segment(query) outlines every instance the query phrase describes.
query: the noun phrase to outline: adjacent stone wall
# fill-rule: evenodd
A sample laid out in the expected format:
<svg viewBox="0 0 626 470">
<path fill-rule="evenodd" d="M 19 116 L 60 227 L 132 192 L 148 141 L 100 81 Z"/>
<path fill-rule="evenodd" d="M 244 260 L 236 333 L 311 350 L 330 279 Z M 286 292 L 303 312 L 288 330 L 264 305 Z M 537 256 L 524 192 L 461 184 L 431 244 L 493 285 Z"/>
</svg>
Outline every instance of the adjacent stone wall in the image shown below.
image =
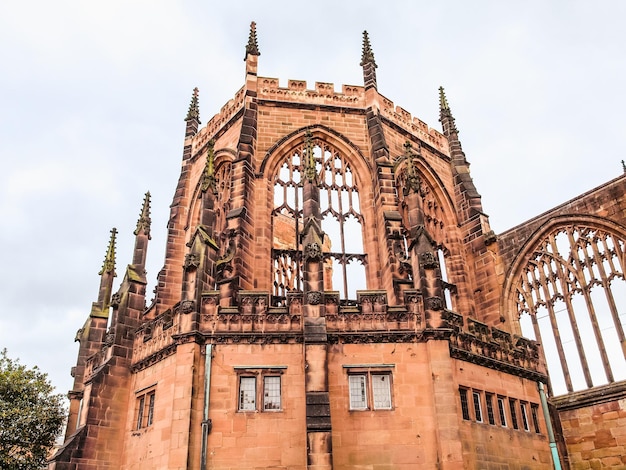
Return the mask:
<svg viewBox="0 0 626 470">
<path fill-rule="evenodd" d="M 552 400 L 559 412 L 563 436 L 568 453 L 567 460 L 572 470 L 579 470 L 609 468 L 626 468 L 626 381 L 558 397 Z"/>
</svg>

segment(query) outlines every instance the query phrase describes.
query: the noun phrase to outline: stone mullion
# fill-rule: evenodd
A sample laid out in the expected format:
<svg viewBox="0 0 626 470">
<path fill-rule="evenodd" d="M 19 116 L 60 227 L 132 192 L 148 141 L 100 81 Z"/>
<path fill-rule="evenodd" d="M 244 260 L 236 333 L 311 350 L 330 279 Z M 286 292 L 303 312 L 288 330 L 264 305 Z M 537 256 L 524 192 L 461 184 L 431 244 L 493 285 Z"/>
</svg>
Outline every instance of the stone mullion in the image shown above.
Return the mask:
<svg viewBox="0 0 626 470">
<path fill-rule="evenodd" d="M 545 303 L 547 308 L 554 339 L 562 369 L 565 382 L 568 391 L 572 393 L 573 389 L 569 368 L 564 351 L 562 342 L 559 331 L 555 313 L 552 301 L 548 299 Z M 536 265 L 532 264 L 534 269 L 530 271 L 533 279 L 533 285 L 541 284 L 537 280 L 535 274 L 535 269 L 538 269 Z M 564 298 L 567 296 L 564 293 Z"/>
<path fill-rule="evenodd" d="M 577 321 L 571 300 L 571 294 L 568 289 L 565 262 L 563 258 L 553 255 L 563 298 L 577 348 L 579 359 L 581 362 L 586 383 L 589 388 L 593 386 L 585 353 Z M 554 254 L 558 254 L 559 250 L 553 233 L 549 237 L 549 242 Z M 580 272 L 576 276 L 580 283 Z M 572 236 L 569 232 L 567 236 Z"/>
<path fill-rule="evenodd" d="M 594 255 L 602 281 L 603 290 L 604 290 L 612 317 L 624 356 L 626 359 L 626 345 L 624 333 L 617 309 L 610 287 L 610 282 L 608 279 L 601 256 L 598 249 L 597 243 L 593 243 L 592 247 Z M 606 242 L 604 243 L 605 251 L 605 256 L 607 252 Z"/>
<path fill-rule="evenodd" d="M 580 283 L 588 314 L 591 321 L 593 331 L 601 357 L 606 376 L 609 382 L 613 382 L 613 376 L 599 325 L 597 319 L 594 306 L 590 296 L 590 286 L 586 280 L 582 263 L 577 263 L 573 268 Z M 577 346 L 581 352 L 581 357 L 585 357 L 582 342 L 577 324 L 573 322 L 572 326 L 576 340 Z M 590 257 L 586 249 L 584 249 L 585 257 L 584 263 L 588 268 L 591 278 L 594 278 L 593 272 L 591 268 L 594 259 Z M 576 241 L 574 240 L 572 231 L 568 229 L 567 233 L 571 249 L 577 246 Z M 572 308 L 572 312 L 571 317 L 576 318 L 571 305 L 571 298 L 568 297 L 569 302 L 568 309 Z M 585 358 L 584 369 L 588 373 L 588 365 Z M 588 386 L 590 389 L 593 385 L 590 376 Z"/>
</svg>

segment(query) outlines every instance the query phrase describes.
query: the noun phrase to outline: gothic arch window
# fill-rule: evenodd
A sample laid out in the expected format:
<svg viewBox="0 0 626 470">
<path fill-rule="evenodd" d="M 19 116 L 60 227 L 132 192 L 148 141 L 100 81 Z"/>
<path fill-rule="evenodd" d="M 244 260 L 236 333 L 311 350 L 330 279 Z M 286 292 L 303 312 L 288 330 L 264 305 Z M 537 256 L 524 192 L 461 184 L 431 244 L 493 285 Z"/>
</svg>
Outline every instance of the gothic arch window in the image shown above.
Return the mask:
<svg viewBox="0 0 626 470">
<path fill-rule="evenodd" d="M 439 198 L 437 192 L 433 190 L 425 178 L 423 172 L 423 168 L 417 159 L 418 155 L 407 153 L 398 164 L 398 168 L 396 172 L 396 195 L 400 202 L 399 206 L 402 218 L 402 239 L 395 244 L 394 251 L 398 256 L 403 258 L 399 269 L 402 270 L 411 256 L 409 248 L 409 210 L 407 196 L 412 192 L 418 191 L 421 223 L 435 245 L 436 255 L 440 270 L 446 308 L 453 309 L 456 298 L 457 288 L 455 284 L 451 283 L 448 274 L 448 263 L 450 259 L 450 252 L 446 247 L 446 226 L 444 221 L 446 217 L 444 207 Z M 412 280 L 414 273 L 409 273 L 408 278 Z"/>
<path fill-rule="evenodd" d="M 318 139 L 313 141 L 312 148 L 318 177 L 319 197 L 319 209 L 322 221 L 322 229 L 325 233 L 323 248 L 325 290 L 337 290 L 344 301 L 356 299 L 356 290 L 365 289 L 365 267 L 366 257 L 363 246 L 363 217 L 361 211 L 357 179 L 346 156 L 331 145 Z M 274 205 L 272 213 L 273 235 L 273 294 L 276 302 L 283 302 L 288 292 L 302 291 L 302 277 L 300 236 L 303 228 L 302 208 L 303 204 L 303 155 L 307 152 L 303 143 L 287 153 L 274 179 Z"/>
<path fill-rule="evenodd" d="M 539 241 L 514 281 L 513 292 L 523 334 L 540 342 L 543 347 L 554 393 L 559 394 L 626 379 L 626 344 L 624 333 L 626 326 L 626 283 L 624 275 L 625 253 L 625 240 L 614 232 L 581 222 L 557 227 Z"/>
</svg>

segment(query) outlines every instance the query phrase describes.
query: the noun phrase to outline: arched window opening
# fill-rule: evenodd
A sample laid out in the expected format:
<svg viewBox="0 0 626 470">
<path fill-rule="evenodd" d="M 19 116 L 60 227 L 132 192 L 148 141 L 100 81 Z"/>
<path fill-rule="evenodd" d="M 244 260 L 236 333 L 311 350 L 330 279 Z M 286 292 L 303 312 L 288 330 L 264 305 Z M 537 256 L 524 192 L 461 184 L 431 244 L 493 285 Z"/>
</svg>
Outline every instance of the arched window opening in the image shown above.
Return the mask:
<svg viewBox="0 0 626 470">
<path fill-rule="evenodd" d="M 624 277 L 624 240 L 609 232 L 584 225 L 570 225 L 556 230 L 544 238 L 538 245 L 518 279 L 516 301 L 523 334 L 540 342 L 543 347 L 554 393 L 560 394 L 626 379 L 626 341 L 624 335 L 626 316 L 626 281 Z"/>
<path fill-rule="evenodd" d="M 444 297 L 445 305 L 447 309 L 453 309 L 452 294 L 456 292 L 456 286 L 450 283 L 448 278 L 448 274 L 446 260 L 446 251 L 441 247 L 437 249 L 437 254 L 440 268 Z"/>
<path fill-rule="evenodd" d="M 312 147 L 318 175 L 319 203 L 322 229 L 325 233 L 323 248 L 325 290 L 338 290 L 344 302 L 356 298 L 356 290 L 366 289 L 365 272 L 366 257 L 363 247 L 363 221 L 357 184 L 351 166 L 342 154 L 328 144 L 318 141 Z M 288 292 L 302 291 L 302 262 L 300 238 L 303 228 L 302 207 L 303 203 L 302 178 L 303 169 L 301 159 L 305 151 L 304 144 L 287 155 L 274 180 L 273 236 L 274 304 L 283 304 Z"/>
</svg>

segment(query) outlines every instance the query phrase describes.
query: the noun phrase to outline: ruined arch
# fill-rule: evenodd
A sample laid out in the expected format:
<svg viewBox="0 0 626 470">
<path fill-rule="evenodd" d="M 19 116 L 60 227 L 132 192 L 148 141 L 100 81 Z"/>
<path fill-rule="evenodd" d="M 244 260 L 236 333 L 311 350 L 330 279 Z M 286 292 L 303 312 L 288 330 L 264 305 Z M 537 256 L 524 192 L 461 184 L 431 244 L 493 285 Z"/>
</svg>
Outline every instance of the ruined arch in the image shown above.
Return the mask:
<svg viewBox="0 0 626 470">
<path fill-rule="evenodd" d="M 267 154 L 262 166 L 264 177 L 271 187 L 268 193 L 268 207 L 271 207 L 273 294 L 275 299 L 283 300 L 288 292 L 299 291 L 302 287 L 300 235 L 305 223 L 302 217 L 302 182 L 304 178 L 304 155 L 310 150 L 314 156 L 319 190 L 319 210 L 321 218 L 321 228 L 325 233 L 323 248 L 325 290 L 338 291 L 342 300 L 356 299 L 356 291 L 367 288 L 367 263 L 377 254 L 371 253 L 365 254 L 365 240 L 374 238 L 375 229 L 364 222 L 367 217 L 374 225 L 373 204 L 373 194 L 359 190 L 369 185 L 371 178 L 370 167 L 357 148 L 339 134 L 323 126 L 312 126 L 291 134 L 280 140 Z"/>
<path fill-rule="evenodd" d="M 535 230 L 514 259 L 505 279 L 501 308 L 511 318 L 519 333 L 537 340 L 542 344 L 554 391 L 558 394 L 588 388 L 626 378 L 626 284 L 625 271 L 626 231 L 623 226 L 603 218 L 592 216 L 560 216 L 552 218 Z"/>
</svg>

